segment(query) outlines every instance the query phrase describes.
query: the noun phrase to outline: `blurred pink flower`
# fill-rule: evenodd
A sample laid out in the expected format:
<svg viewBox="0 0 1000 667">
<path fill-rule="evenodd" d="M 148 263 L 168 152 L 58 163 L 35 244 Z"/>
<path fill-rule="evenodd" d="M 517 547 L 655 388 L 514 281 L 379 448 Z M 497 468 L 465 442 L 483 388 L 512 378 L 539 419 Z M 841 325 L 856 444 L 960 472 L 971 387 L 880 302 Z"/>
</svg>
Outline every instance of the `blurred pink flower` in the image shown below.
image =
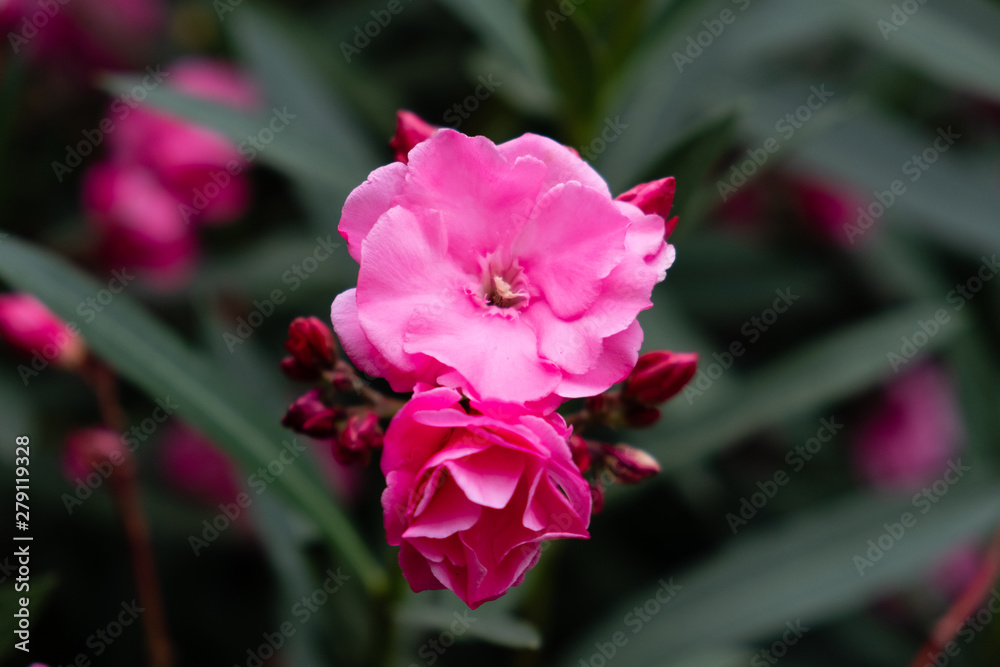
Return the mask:
<svg viewBox="0 0 1000 667">
<path fill-rule="evenodd" d="M 347 354 L 364 372 L 386 378 L 396 391 L 410 391 L 418 381 L 460 388 L 471 397 L 517 403 L 594 395 L 624 379 L 635 364 L 643 334 L 635 316 L 651 305 L 650 294 L 674 260 L 674 248 L 664 242 L 665 219 L 613 198 L 602 178 L 572 151 L 550 139 L 529 133 L 498 146 L 483 137 L 471 137 L 443 128 L 408 152 L 408 164 L 396 162 L 378 169 L 346 199 L 339 229 L 360 269 L 358 286 L 339 295 L 332 306 L 332 323 Z"/>
<path fill-rule="evenodd" d="M 553 414 L 545 418 L 529 414 L 492 416 L 490 405 L 474 405 L 470 413 L 460 406 L 462 396 L 452 389 L 420 386 L 412 399 L 396 414 L 385 435 L 381 466 L 388 483 L 382 498 L 388 543 L 400 546 L 399 563 L 413 591 L 449 588 L 472 608 L 502 595 L 512 586 L 520 584 L 526 571 L 536 563 L 544 540 L 568 537 L 587 538 L 592 503 L 589 487 L 574 464 L 567 441 L 569 430 L 560 416 Z"/>
<path fill-rule="evenodd" d="M 141 105 L 116 121 L 116 128 L 109 136 L 112 160 L 119 163 L 144 167 L 150 170 L 177 201 L 176 207 L 185 223 L 217 224 L 231 221 L 243 213 L 248 206 L 250 194 L 246 173 L 249 164 L 234 143 L 216 131 L 182 120 Z M 185 94 L 242 110 L 251 110 L 260 104 L 261 95 L 252 80 L 237 68 L 225 62 L 202 59 L 185 59 L 172 64 L 164 74 L 167 86 Z"/>
<path fill-rule="evenodd" d="M 846 246 L 850 246 L 850 236 L 846 228 L 857 223 L 859 209 L 867 204 L 854 190 L 843 185 L 813 177 L 796 176 L 789 181 L 795 212 L 803 222 L 811 225 L 828 238 Z"/>
<path fill-rule="evenodd" d="M 176 488 L 185 494 L 206 504 L 215 505 L 234 502 L 242 489 L 236 468 L 228 456 L 214 443 L 186 425 L 174 423 L 167 431 L 159 443 L 159 462 L 163 476 Z"/>
<path fill-rule="evenodd" d="M 958 453 L 964 436 L 964 428 L 954 386 L 945 369 L 930 363 L 926 363 L 905 373 L 886 388 L 884 398 L 878 409 L 857 431 L 853 444 L 853 463 L 858 474 L 870 485 L 881 490 L 893 492 L 907 492 L 933 481 L 945 471 L 949 460 Z"/>
<path fill-rule="evenodd" d="M 113 163 L 99 163 L 88 170 L 83 180 L 83 198 L 88 217 L 98 232 L 103 263 L 110 268 L 134 270 L 160 289 L 172 289 L 186 282 L 191 275 L 198 253 L 198 244 L 193 230 L 183 220 L 176 201 L 150 170 Z"/>
<path fill-rule="evenodd" d="M 67 436 L 62 453 L 62 464 L 64 473 L 70 481 L 84 480 L 96 471 L 106 479 L 115 469 L 129 461 L 130 454 L 122 439 L 121 434 L 104 427 L 92 427 L 73 431 Z"/>
<path fill-rule="evenodd" d="M 166 6 L 162 0 L 83 0 L 40 2 L 36 0 L 9 0 L 0 4 L 0 27 L 15 56 L 25 56 L 68 72 L 85 75 L 99 68 L 123 69 L 140 66 L 148 61 L 152 45 L 165 24 Z"/>
<path fill-rule="evenodd" d="M 50 362 L 65 368 L 76 368 L 82 363 L 86 355 L 86 348 L 84 342 L 75 329 L 70 327 L 47 308 L 44 304 L 32 295 L 23 293 L 0 294 L 0 337 L 20 352 L 30 355 L 38 354 Z"/>
</svg>

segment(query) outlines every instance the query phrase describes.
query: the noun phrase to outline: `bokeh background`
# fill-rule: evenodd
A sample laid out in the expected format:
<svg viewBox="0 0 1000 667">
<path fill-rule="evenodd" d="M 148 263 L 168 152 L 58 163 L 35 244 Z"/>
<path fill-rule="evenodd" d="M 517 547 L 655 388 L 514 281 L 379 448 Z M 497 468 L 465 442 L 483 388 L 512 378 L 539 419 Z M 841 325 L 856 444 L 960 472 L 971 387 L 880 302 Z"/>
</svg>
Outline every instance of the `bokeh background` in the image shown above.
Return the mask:
<svg viewBox="0 0 1000 667">
<path fill-rule="evenodd" d="M 990 603 L 999 557 L 988 545 L 1000 519 L 998 476 L 1000 264 L 1000 3 L 983 0 L 437 0 L 308 1 L 0 0 L 0 279 L 5 291 L 31 292 L 81 332 L 93 354 L 118 371 L 125 429 L 134 436 L 140 508 L 147 519 L 177 665 L 601 665 L 713 667 L 756 665 L 885 667 L 910 664 L 940 619 L 958 603 L 952 650 L 912 664 L 996 665 L 1000 634 Z M 449 592 L 413 595 L 401 585 L 381 528 L 379 470 L 339 467 L 325 442 L 314 442 L 234 519 L 222 510 L 293 435 L 277 423 L 301 388 L 277 372 L 288 323 L 298 315 L 326 318 L 333 296 L 354 284 L 356 268 L 335 232 L 344 198 L 373 168 L 390 161 L 396 110 L 406 108 L 429 121 L 500 142 L 530 130 L 577 148 L 618 194 L 639 182 L 675 175 L 678 260 L 642 317 L 646 349 L 699 352 L 699 374 L 652 428 L 605 435 L 647 449 L 661 461 L 663 473 L 642 485 L 611 489 L 587 541 L 553 544 L 521 587 L 471 613 Z M 31 654 L 14 651 L 8 628 L 15 603 L 13 557 L 2 562 L 3 664 L 148 665 L 143 626 L 121 610 L 138 596 L 124 530 L 104 479 L 89 490 L 66 461 L 72 433 L 101 423 L 101 407 L 84 378 L 8 345 L 0 351 L 0 437 L 4 488 L 13 488 L 15 436 L 31 437 Z M 388 572 L 393 597 L 372 594 L 373 571 Z"/>
</svg>

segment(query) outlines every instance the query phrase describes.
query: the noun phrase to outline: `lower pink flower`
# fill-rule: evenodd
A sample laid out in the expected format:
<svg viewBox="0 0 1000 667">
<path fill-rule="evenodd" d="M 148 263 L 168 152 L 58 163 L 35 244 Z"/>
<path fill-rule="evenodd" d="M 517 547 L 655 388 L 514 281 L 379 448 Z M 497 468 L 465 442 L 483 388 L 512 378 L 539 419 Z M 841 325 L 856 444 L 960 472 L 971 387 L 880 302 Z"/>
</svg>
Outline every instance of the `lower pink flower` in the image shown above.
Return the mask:
<svg viewBox="0 0 1000 667">
<path fill-rule="evenodd" d="M 589 488 L 573 462 L 567 441 L 570 431 L 559 415 L 514 414 L 508 407 L 493 404 L 475 405 L 468 411 L 459 404 L 462 397 L 455 389 L 419 387 L 412 400 L 396 415 L 386 431 L 381 466 L 388 483 L 382 498 L 388 543 L 401 546 L 399 563 L 413 591 L 449 588 L 472 608 L 503 595 L 510 587 L 520 584 L 526 571 L 537 562 L 543 540 L 567 537 L 586 538 L 592 504 Z"/>
</svg>

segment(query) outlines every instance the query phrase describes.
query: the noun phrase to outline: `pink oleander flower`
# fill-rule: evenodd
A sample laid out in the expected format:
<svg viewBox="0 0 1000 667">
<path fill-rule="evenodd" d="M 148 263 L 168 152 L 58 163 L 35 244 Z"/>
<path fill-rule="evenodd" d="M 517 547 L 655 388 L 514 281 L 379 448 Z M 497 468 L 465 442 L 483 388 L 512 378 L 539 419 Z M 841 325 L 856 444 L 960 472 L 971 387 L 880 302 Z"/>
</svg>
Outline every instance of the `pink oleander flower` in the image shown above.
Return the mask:
<svg viewBox="0 0 1000 667">
<path fill-rule="evenodd" d="M 185 223 L 216 224 L 231 221 L 243 213 L 249 204 L 250 188 L 246 174 L 249 164 L 233 142 L 217 132 L 146 107 L 123 109 L 109 114 L 117 126 L 109 136 L 112 160 L 123 164 L 140 166 L 150 170 L 177 201 L 176 206 Z M 172 64 L 164 74 L 167 86 L 184 94 L 242 110 L 255 109 L 260 103 L 261 96 L 254 82 L 237 68 L 224 62 L 201 59 L 187 59 Z"/>
<path fill-rule="evenodd" d="M 937 479 L 948 467 L 948 461 L 958 453 L 964 436 L 963 422 L 953 383 L 942 367 L 928 363 L 907 372 L 886 389 L 882 405 L 860 428 L 854 439 L 852 456 L 855 469 L 866 482 L 877 489 L 893 492 L 906 492 L 914 490 Z"/>
<path fill-rule="evenodd" d="M 30 355 L 38 354 L 50 362 L 65 368 L 77 368 L 83 363 L 87 352 L 84 342 L 77 332 L 54 314 L 40 301 L 30 294 L 18 293 L 0 294 L 0 337 L 20 352 Z"/>
<path fill-rule="evenodd" d="M 385 434 L 381 466 L 388 483 L 382 499 L 388 543 L 400 546 L 399 563 L 413 591 L 450 588 L 472 608 L 498 597 L 521 582 L 526 571 L 538 561 L 542 541 L 566 537 L 587 538 L 592 503 L 589 487 L 574 464 L 567 441 L 569 430 L 559 415 L 540 416 L 511 412 L 509 406 L 475 404 L 468 413 L 460 404 L 462 396 L 453 389 L 419 386 L 415 396 L 395 416 Z"/>
<path fill-rule="evenodd" d="M 135 271 L 160 289 L 171 289 L 185 282 L 191 275 L 198 253 L 197 237 L 181 216 L 176 199 L 162 185 L 150 170 L 111 163 L 99 163 L 88 170 L 83 180 L 83 199 L 88 218 L 97 231 L 102 262 L 110 268 L 125 268 Z"/>
<path fill-rule="evenodd" d="M 602 178 L 571 150 L 547 138 L 530 133 L 497 146 L 484 137 L 471 137 L 443 128 L 410 150 L 407 163 L 398 162 L 378 168 L 346 200 L 339 228 L 360 268 L 357 288 L 338 295 L 332 306 L 333 325 L 348 356 L 366 373 L 387 378 L 394 391 L 409 392 L 418 381 L 457 388 L 473 398 L 522 404 L 540 401 L 550 410 L 564 398 L 591 396 L 624 379 L 635 364 L 643 335 L 635 316 L 651 305 L 650 294 L 674 260 L 674 248 L 666 243 L 664 218 L 625 201 L 615 201 Z M 659 187 L 672 189 L 672 179 L 664 179 Z M 666 201 L 658 201 L 657 211 L 667 210 Z"/>
</svg>

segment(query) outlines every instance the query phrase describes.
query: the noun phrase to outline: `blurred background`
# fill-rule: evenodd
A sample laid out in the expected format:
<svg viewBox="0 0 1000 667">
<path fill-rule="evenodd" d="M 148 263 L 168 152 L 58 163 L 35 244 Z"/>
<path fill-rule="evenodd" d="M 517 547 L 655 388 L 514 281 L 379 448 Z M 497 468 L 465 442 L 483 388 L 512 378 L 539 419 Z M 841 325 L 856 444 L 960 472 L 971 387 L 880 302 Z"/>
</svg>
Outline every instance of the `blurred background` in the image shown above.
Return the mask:
<svg viewBox="0 0 1000 667">
<path fill-rule="evenodd" d="M 0 550 L 4 665 L 152 665 L 147 631 L 158 611 L 134 607 L 143 587 L 156 580 L 176 665 L 325 665 L 792 666 L 995 665 L 1000 654 L 999 545 L 990 543 L 1000 517 L 998 480 L 1000 266 L 1000 3 L 986 0 L 531 0 L 293 0 L 0 0 L 0 283 L 5 293 L 31 293 L 82 336 L 83 344 L 58 327 L 18 339 L 18 327 L 45 317 L 37 301 L 0 298 L 0 460 L 6 489 L 15 485 L 15 437 L 30 437 L 30 653 L 14 649 L 16 545 Z M 396 110 L 500 142 L 531 131 L 573 146 L 618 192 L 668 174 L 677 178 L 677 261 L 644 314 L 645 348 L 700 353 L 699 373 L 653 428 L 605 434 L 654 453 L 664 472 L 644 485 L 611 489 L 587 540 L 552 544 L 521 587 L 471 613 L 448 591 L 412 595 L 401 582 L 382 530 L 378 466 L 346 468 L 332 460 L 329 442 L 293 438 L 278 422 L 301 388 L 277 371 L 289 322 L 299 315 L 327 319 L 332 298 L 355 283 L 357 269 L 335 231 L 344 199 L 374 168 L 391 160 Z M 134 577 L 142 527 L 148 532 L 155 571 Z M 94 466 L 93 452 L 122 449 L 120 466 Z M 266 466 L 284 449 L 294 461 L 268 477 Z M 934 631 L 944 641 L 917 656 Z"/>
</svg>

